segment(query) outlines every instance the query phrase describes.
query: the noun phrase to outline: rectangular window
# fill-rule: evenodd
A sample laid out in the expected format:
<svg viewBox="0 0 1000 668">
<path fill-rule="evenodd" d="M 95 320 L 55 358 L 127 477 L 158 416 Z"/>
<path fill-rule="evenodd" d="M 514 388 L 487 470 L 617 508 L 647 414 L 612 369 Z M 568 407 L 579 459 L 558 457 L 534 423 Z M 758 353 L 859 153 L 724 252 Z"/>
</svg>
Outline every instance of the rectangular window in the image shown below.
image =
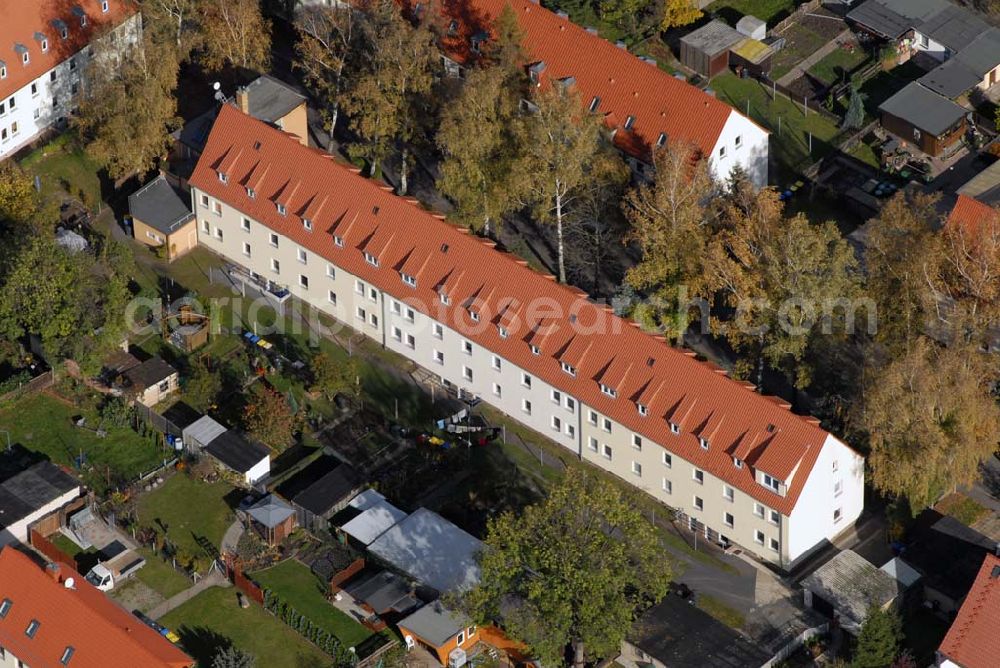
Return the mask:
<svg viewBox="0 0 1000 668">
<path fill-rule="evenodd" d="M 308 289 L 309 285 L 309 278 L 305 275 L 299 275 L 299 284 L 303 289 Z"/>
<path fill-rule="evenodd" d="M 405 310 L 405 319 L 410 322 L 414 322 L 415 316 L 415 311 L 411 308 L 407 307 Z"/>
<path fill-rule="evenodd" d="M 201 205 L 205 207 L 209 207 L 209 199 L 207 195 L 203 194 L 200 197 Z"/>
<path fill-rule="evenodd" d="M 561 394 L 558 390 L 552 389 L 550 395 L 552 402 L 561 405 Z"/>
<path fill-rule="evenodd" d="M 762 484 L 776 492 L 779 492 L 780 481 L 765 473 L 762 473 Z"/>
<path fill-rule="evenodd" d="M 280 264 L 279 260 L 275 259 L 272 258 L 271 263 L 271 267 L 272 271 L 276 273 L 280 273 Z"/>
<path fill-rule="evenodd" d="M 463 340 L 463 352 L 468 355 L 472 355 L 473 349 L 472 343 L 466 340 Z"/>
<path fill-rule="evenodd" d="M 662 461 L 664 465 L 668 468 L 672 468 L 672 455 L 666 452 L 662 452 Z"/>
<path fill-rule="evenodd" d="M 531 387 L 532 380 L 531 376 L 526 373 L 522 373 L 522 386 L 529 388 Z"/>
<path fill-rule="evenodd" d="M 609 433 L 611 433 L 612 429 L 612 424 L 610 419 L 605 417 L 603 420 L 603 430 Z"/>
<path fill-rule="evenodd" d="M 356 318 L 362 320 L 366 320 L 367 316 L 365 309 L 361 307 L 356 307 Z"/>
<path fill-rule="evenodd" d="M 408 285 L 412 287 L 416 287 L 416 278 L 410 275 L 406 274 L 401 274 L 403 282 Z"/>
<path fill-rule="evenodd" d="M 378 317 L 375 313 L 371 313 L 369 316 L 369 322 L 372 327 L 377 327 L 378 325 Z"/>
<path fill-rule="evenodd" d="M 633 461 L 632 464 L 632 473 L 640 478 L 642 474 L 642 467 L 639 462 Z"/>
<path fill-rule="evenodd" d="M 842 479 L 838 479 L 834 485 L 834 496 L 836 497 L 841 495 L 843 490 L 843 483 Z"/>
<path fill-rule="evenodd" d="M 672 422 L 669 423 L 670 427 L 671 433 L 676 434 L 674 435 L 680 434 L 680 427 L 679 425 Z"/>
<path fill-rule="evenodd" d="M 718 151 L 719 158 L 724 158 L 726 155 L 726 148 L 727 147 L 723 146 L 719 148 L 719 153 Z"/>
<path fill-rule="evenodd" d="M 215 201 L 214 200 L 212 209 L 216 216 L 222 216 L 222 206 L 221 202 Z"/>
<path fill-rule="evenodd" d="M 465 639 L 465 636 L 464 631 L 458 633 L 457 640 L 457 645 L 462 645 Z"/>
<path fill-rule="evenodd" d="M 571 365 L 565 362 L 561 362 L 561 367 L 564 372 L 572 376 L 576 377 L 576 369 Z"/>
<path fill-rule="evenodd" d="M 597 452 L 599 448 L 597 439 L 591 436 L 588 441 L 588 446 L 591 451 Z"/>
<path fill-rule="evenodd" d="M 303 226 L 307 231 L 312 231 L 313 227 L 311 220 L 303 218 L 302 220 Z"/>
<path fill-rule="evenodd" d="M 832 471 L 836 473 L 839 469 L 839 462 L 835 459 L 832 463 Z"/>
<path fill-rule="evenodd" d="M 243 245 L 243 253 L 245 256 L 250 257 L 251 255 L 251 247 L 250 243 L 246 242 L 243 242 L 242 247 Z"/>
<path fill-rule="evenodd" d="M 470 367 L 463 366 L 463 376 L 466 380 L 471 382 L 473 379 L 473 371 Z"/>
<path fill-rule="evenodd" d="M 335 279 L 336 277 L 336 271 L 335 267 L 331 264 L 327 264 L 326 274 L 328 278 Z"/>
<path fill-rule="evenodd" d="M 365 290 L 364 285 L 360 280 L 356 280 L 356 293 L 363 296 L 365 294 Z"/>
<path fill-rule="evenodd" d="M 704 450 L 708 450 L 709 448 L 709 443 L 707 439 L 701 437 L 698 439 L 700 447 Z"/>
<path fill-rule="evenodd" d="M 574 412 L 576 403 L 572 397 L 567 396 L 565 400 L 565 406 L 570 412 Z"/>
<path fill-rule="evenodd" d="M 760 518 L 764 518 L 765 514 L 765 509 L 761 504 L 754 502 L 754 515 Z"/>
<path fill-rule="evenodd" d="M 504 339 L 508 338 L 509 333 L 507 329 L 502 326 L 498 326 L 498 333 L 500 337 Z"/>
<path fill-rule="evenodd" d="M 703 498 L 696 496 L 694 496 L 693 501 L 694 508 L 699 511 L 703 510 Z"/>
<path fill-rule="evenodd" d="M 774 538 L 770 538 L 769 542 L 769 546 L 772 551 L 778 552 L 779 550 L 779 542 L 778 540 Z"/>
<path fill-rule="evenodd" d="M 344 246 L 344 242 L 343 238 L 337 235 L 334 235 L 334 242 L 337 247 L 342 247 Z"/>
<path fill-rule="evenodd" d="M 697 469 L 693 469 L 693 480 L 702 485 L 704 481 L 704 473 L 702 470 L 695 468 Z"/>
<path fill-rule="evenodd" d="M 242 230 L 246 232 L 250 232 L 250 221 L 247 217 L 243 217 L 241 221 L 241 226 Z"/>
<path fill-rule="evenodd" d="M 202 231 L 207 234 L 210 233 L 210 225 L 208 221 L 203 219 L 202 224 Z"/>
<path fill-rule="evenodd" d="M 723 516 L 724 525 L 731 528 L 734 527 L 734 517 L 731 513 L 725 512 Z"/>
<path fill-rule="evenodd" d="M 392 327 L 392 336 L 395 340 L 400 341 L 402 340 L 402 330 L 397 327 Z"/>
<path fill-rule="evenodd" d="M 607 460 L 612 460 L 613 452 L 611 447 L 607 444 L 603 444 L 603 455 Z"/>
<path fill-rule="evenodd" d="M 777 525 L 780 521 L 780 515 L 776 510 L 771 510 L 769 515 L 769 519 L 770 523 Z"/>
<path fill-rule="evenodd" d="M 648 407 L 643 404 L 639 403 L 638 405 L 637 403 L 637 409 L 639 414 L 644 417 L 648 415 Z"/>
<path fill-rule="evenodd" d="M 433 358 L 436 363 L 440 364 L 444 364 L 444 352 L 437 350 L 433 350 Z"/>
<path fill-rule="evenodd" d="M 530 400 L 522 399 L 522 411 L 530 415 L 532 409 Z"/>
<path fill-rule="evenodd" d="M 833 519 L 834 523 L 835 523 L 839 522 L 842 518 L 842 509 L 840 508 L 836 508 L 833 512 Z"/>
<path fill-rule="evenodd" d="M 369 299 L 373 301 L 377 301 L 378 297 L 378 294 L 376 289 L 372 287 L 369 287 Z"/>
<path fill-rule="evenodd" d="M 392 312 L 396 314 L 401 314 L 401 304 L 394 300 L 390 300 L 390 307 Z"/>
<path fill-rule="evenodd" d="M 254 189 L 248 186 L 245 189 L 246 195 L 251 199 L 255 199 L 255 193 Z"/>
<path fill-rule="evenodd" d="M 534 344 L 530 345 L 530 349 L 533 355 L 537 356 L 540 355 L 540 348 Z"/>
<path fill-rule="evenodd" d="M 731 503 L 734 499 L 734 489 L 730 486 L 723 484 L 723 498 Z"/>
<path fill-rule="evenodd" d="M 493 386 L 493 394 L 498 397 L 502 397 L 502 387 L 498 384 L 494 383 Z"/>
<path fill-rule="evenodd" d="M 433 323 L 433 335 L 438 339 L 443 339 L 443 326 L 438 323 Z"/>
<path fill-rule="evenodd" d="M 4 598 L 0 603 L 0 620 L 6 617 L 10 610 L 12 605 L 12 601 L 8 598 Z"/>
<path fill-rule="evenodd" d="M 632 444 L 634 448 L 641 451 L 642 447 L 642 440 L 641 436 L 637 434 L 633 434 L 632 440 Z"/>
<path fill-rule="evenodd" d="M 598 424 L 598 416 L 596 412 L 590 409 L 588 417 L 588 421 L 595 426 Z"/>
<path fill-rule="evenodd" d="M 754 534 L 754 538 L 755 542 L 763 546 L 765 542 L 765 536 L 763 532 L 759 530 L 755 530 Z"/>
<path fill-rule="evenodd" d="M 500 358 L 494 355 L 492 358 L 492 368 L 498 371 L 502 369 L 502 363 Z"/>
<path fill-rule="evenodd" d="M 215 230 L 215 237 L 220 241 L 224 240 L 223 239 L 223 232 L 222 228 L 216 227 Z"/>
<path fill-rule="evenodd" d="M 613 388 L 604 384 L 600 384 L 600 388 L 602 393 L 612 398 L 617 398 L 617 391 Z"/>
<path fill-rule="evenodd" d="M 32 97 L 33 96 L 37 96 L 38 92 L 38 88 L 37 83 L 32 83 L 30 89 Z"/>
<path fill-rule="evenodd" d="M 307 263 L 307 252 L 303 249 L 299 248 L 297 251 L 297 258 L 300 263 L 305 264 Z"/>
<path fill-rule="evenodd" d="M 228 180 L 228 179 L 227 175 L 223 172 L 217 172 L 218 178 L 221 183 L 226 184 Z"/>
<path fill-rule="evenodd" d="M 672 494 L 672 482 L 666 478 L 662 478 L 662 490 L 667 494 Z"/>
<path fill-rule="evenodd" d="M 378 258 L 371 254 L 366 252 L 364 256 L 367 263 L 375 267 L 379 266 Z"/>
<path fill-rule="evenodd" d="M 279 244 L 279 236 L 275 233 L 270 233 L 269 240 L 270 243 L 273 247 L 277 248 Z"/>
<path fill-rule="evenodd" d="M 30 638 L 34 638 L 37 631 L 40 626 L 40 622 L 38 620 L 32 619 L 29 623 L 24 633 Z"/>
<path fill-rule="evenodd" d="M 737 149 L 741 147 L 742 145 L 742 137 L 743 136 L 739 135 L 735 138 L 734 144 Z"/>
<path fill-rule="evenodd" d="M 562 423 L 559 417 L 553 416 L 551 419 L 551 425 L 554 431 L 561 431 L 562 427 Z"/>
<path fill-rule="evenodd" d="M 278 213 L 283 216 L 286 215 L 287 211 L 285 206 L 284 205 L 280 203 L 276 203 L 276 208 Z"/>
<path fill-rule="evenodd" d="M 13 122 L 11 126 L 11 132 L 12 136 L 17 135 L 18 133 L 18 124 L 17 122 Z"/>
<path fill-rule="evenodd" d="M 337 297 L 336 293 L 332 290 L 331 290 L 329 291 L 328 292 L 328 300 L 331 304 L 336 305 L 337 303 Z"/>
</svg>

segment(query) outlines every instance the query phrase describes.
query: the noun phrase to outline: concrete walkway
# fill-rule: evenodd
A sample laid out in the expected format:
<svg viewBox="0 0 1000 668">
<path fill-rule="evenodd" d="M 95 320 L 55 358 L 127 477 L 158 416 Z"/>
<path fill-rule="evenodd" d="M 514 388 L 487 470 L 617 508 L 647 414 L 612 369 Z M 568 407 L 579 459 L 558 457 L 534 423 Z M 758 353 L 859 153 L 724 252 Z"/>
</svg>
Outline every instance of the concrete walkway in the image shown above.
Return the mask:
<svg viewBox="0 0 1000 668">
<path fill-rule="evenodd" d="M 222 539 L 220 547 L 220 553 L 224 555 L 227 551 L 235 554 L 238 542 L 244 531 L 244 525 L 238 518 L 227 529 Z"/>
<path fill-rule="evenodd" d="M 847 38 L 851 33 L 851 29 L 846 29 L 815 52 L 801 61 L 787 73 L 777 80 L 778 84 L 786 87 L 801 76 L 813 66 L 825 57 L 837 49 L 841 48 L 841 42 Z"/>
<path fill-rule="evenodd" d="M 148 613 L 148 616 L 154 620 L 158 619 L 196 596 L 203 591 L 211 587 L 218 586 L 227 587 L 231 586 L 230 582 L 217 570 L 212 570 L 209 575 L 201 579 L 191 587 L 179 593 L 157 606 Z"/>
</svg>

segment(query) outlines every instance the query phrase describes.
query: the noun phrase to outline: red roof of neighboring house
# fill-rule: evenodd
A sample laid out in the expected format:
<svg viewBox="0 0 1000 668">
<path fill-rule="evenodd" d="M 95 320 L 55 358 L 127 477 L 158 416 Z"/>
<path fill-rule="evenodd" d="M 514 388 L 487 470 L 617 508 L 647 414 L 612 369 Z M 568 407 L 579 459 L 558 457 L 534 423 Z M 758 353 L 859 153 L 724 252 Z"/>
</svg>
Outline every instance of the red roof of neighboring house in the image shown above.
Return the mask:
<svg viewBox="0 0 1000 668">
<path fill-rule="evenodd" d="M 940 646 L 940 653 L 963 668 L 994 668 L 1000 659 L 1000 633 L 997 628 L 1000 623 L 1000 558 L 994 555 L 987 555 L 973 584 L 956 618 Z"/>
<path fill-rule="evenodd" d="M 544 62 L 539 82 L 553 82 L 572 78 L 584 104 L 590 107 L 595 97 L 601 98 L 595 111 L 604 115 L 607 126 L 615 130 L 614 142 L 623 151 L 645 160 L 663 132 L 669 141 L 693 143 L 706 155 L 711 154 L 730 115 L 737 112 L 730 106 L 598 36 L 530 0 L 443 0 L 439 3 L 443 19 L 441 47 L 450 58 L 464 65 L 473 59 L 472 37 L 486 32 L 508 3 L 517 15 L 524 37 L 522 45 L 530 58 L 529 65 Z M 635 118 L 630 130 L 624 128 L 630 116 Z M 401 0 L 412 9 L 417 0 Z"/>
<path fill-rule="evenodd" d="M 960 194 L 947 220 L 947 225 L 960 225 L 967 228 L 971 231 L 977 230 L 984 221 L 991 221 L 995 223 L 1000 223 L 1000 211 L 976 199 L 963 194 Z"/>
<path fill-rule="evenodd" d="M 0 619 L 0 646 L 31 667 L 62 666 L 69 668 L 189 668 L 195 662 L 164 637 L 150 628 L 88 583 L 73 568 L 63 563 L 46 568 L 38 565 L 28 556 L 7 545 L 0 552 L 0 601 L 10 600 L 9 610 Z M 25 633 L 32 621 L 39 622 L 32 638 Z M 64 585 L 71 576 L 74 580 L 73 589 Z M 67 661 L 60 662 L 71 647 L 71 655 Z"/>
<path fill-rule="evenodd" d="M 83 48 L 95 33 L 99 34 L 109 27 L 118 24 L 138 11 L 135 4 L 126 0 L 109 0 L 109 12 L 102 12 L 101 0 L 75 0 L 71 2 L 57 2 L 38 0 L 0 0 L 0 60 L 6 67 L 6 78 L 0 79 L 0 97 L 4 99 L 40 77 L 55 66 Z M 38 35 L 45 36 L 48 48 L 44 53 Z M 29 62 L 24 65 L 21 52 L 27 50 Z M 63 40 L 60 33 L 63 24 L 67 30 L 67 38 Z M 86 14 L 86 25 L 81 25 L 81 15 L 75 9 Z"/>
<path fill-rule="evenodd" d="M 382 184 L 365 178 L 321 151 L 302 146 L 293 138 L 226 105 L 219 114 L 190 183 L 399 300 L 439 320 L 475 342 L 611 418 L 785 514 L 790 514 L 828 434 L 824 430 L 772 400 L 725 376 L 722 370 L 698 361 L 588 299 L 582 292 L 529 269 L 524 261 L 493 249 L 494 245 L 444 221 L 412 202 L 386 192 Z M 758 463 L 767 473 L 785 481 L 797 470 L 784 498 L 755 482 L 751 467 Z M 269 167 L 251 199 L 240 181 L 261 163 Z M 323 196 L 325 204 L 308 231 L 299 217 L 313 198 Z M 686 418 L 680 435 L 673 435 L 665 418 L 683 403 Z M 362 249 L 376 239 L 384 240 L 376 268 L 365 260 Z M 278 213 L 275 200 L 291 182 L 297 185 L 284 217 Z M 223 185 L 215 171 L 226 156 L 240 154 Z M 749 439 L 758 439 L 741 456 L 750 466 L 736 468 L 731 454 Z M 701 449 L 694 432 L 705 423 L 712 431 L 709 450 Z M 569 351 L 577 367 L 573 376 L 562 369 L 558 356 Z M 616 384 L 617 399 L 602 393 L 598 384 L 605 376 Z M 414 267 L 415 288 L 402 283 L 400 266 Z M 507 337 L 500 336 L 496 316 L 503 315 Z M 639 415 L 636 397 L 643 395 L 646 416 Z M 473 300 L 480 317 L 475 323 L 468 313 Z M 447 290 L 450 305 L 443 305 L 438 290 Z M 407 264 L 409 257 L 423 258 L 419 263 Z M 517 317 L 506 315 L 513 307 Z"/>
</svg>

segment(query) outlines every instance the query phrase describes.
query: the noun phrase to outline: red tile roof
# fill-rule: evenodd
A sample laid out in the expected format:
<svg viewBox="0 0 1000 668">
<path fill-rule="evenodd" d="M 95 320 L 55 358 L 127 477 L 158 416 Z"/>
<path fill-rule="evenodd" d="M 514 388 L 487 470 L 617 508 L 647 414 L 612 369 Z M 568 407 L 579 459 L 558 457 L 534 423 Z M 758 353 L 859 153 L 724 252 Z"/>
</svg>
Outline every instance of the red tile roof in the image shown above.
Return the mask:
<svg viewBox="0 0 1000 668">
<path fill-rule="evenodd" d="M 108 13 L 102 12 L 100 0 L 76 0 L 64 3 L 39 0 L 0 0 L 0 60 L 6 65 L 7 77 L 0 80 L 0 97 L 5 99 L 84 47 L 95 33 L 99 34 L 110 26 L 117 25 L 138 11 L 135 4 L 126 0 L 110 0 Z M 29 64 L 23 64 L 21 53 L 16 50 L 16 44 L 25 47 L 29 55 Z M 87 16 L 86 26 L 81 26 L 79 16 L 73 13 L 74 6 L 80 8 Z M 44 53 L 35 33 L 44 35 L 48 43 L 48 50 Z M 60 35 L 59 20 L 65 25 L 68 31 L 68 38 L 64 41 Z"/>
<path fill-rule="evenodd" d="M 611 313 L 608 307 L 591 302 L 577 289 L 556 283 L 526 267 L 526 263 L 407 201 L 388 193 L 380 183 L 363 178 L 354 170 L 227 105 L 220 112 L 190 183 L 380 289 L 443 322 L 456 331 L 620 423 L 787 515 L 792 510 L 828 434 L 821 428 L 723 374 L 719 368 L 701 362 Z M 755 465 L 783 481 L 798 470 L 784 498 L 755 483 L 751 467 Z M 309 232 L 294 212 L 320 194 L 326 203 Z M 252 199 L 237 183 L 260 162 L 270 167 Z M 731 453 L 747 440 L 769 430 L 768 439 L 743 457 L 750 466 L 735 468 Z M 290 179 L 300 184 L 285 216 L 278 214 L 274 200 Z M 403 283 L 397 267 L 410 256 L 425 258 L 414 271 L 415 289 Z M 242 153 L 224 185 L 213 167 L 222 155 Z M 365 261 L 361 248 L 368 248 L 372 238 L 392 239 L 380 246 L 379 269 Z M 693 432 L 704 424 L 711 434 L 710 449 L 702 450 Z M 575 377 L 563 371 L 557 355 L 569 353 L 576 367 Z M 494 320 L 502 310 L 509 334 L 503 339 Z M 473 297 L 480 312 L 480 322 L 472 321 L 467 306 Z M 665 418 L 669 415 L 682 426 L 682 435 L 673 435 Z M 599 382 L 615 386 L 617 399 L 602 393 Z M 647 415 L 641 417 L 633 397 L 642 394 Z M 445 307 L 438 296 L 446 290 L 450 305 Z M 333 233 L 343 240 L 343 247 L 335 244 Z M 529 343 L 541 349 L 534 356 Z M 506 315 L 515 308 L 517 317 Z"/>
<path fill-rule="evenodd" d="M 91 585 L 70 566 L 59 563 L 58 571 L 38 565 L 30 557 L 7 545 L 0 552 L 0 601 L 11 601 L 7 614 L 0 618 L 0 646 L 33 668 L 64 665 L 70 668 L 188 668 L 195 662 L 160 634 L 154 631 Z M 33 619 L 40 623 L 32 638 L 27 637 L 26 630 Z M 72 655 L 66 664 L 60 663 L 68 647 L 72 647 Z M 74 589 L 66 588 L 65 583 L 68 577 L 74 578 Z"/>
<path fill-rule="evenodd" d="M 946 225 L 961 225 L 971 231 L 977 230 L 984 221 L 991 221 L 995 224 L 1000 224 L 1000 211 L 976 199 L 960 193 L 947 221 Z"/>
<path fill-rule="evenodd" d="M 524 35 L 522 46 L 529 55 L 529 64 L 544 63 L 539 83 L 572 79 L 584 105 L 590 107 L 595 97 L 601 98 L 595 112 L 604 114 L 607 126 L 616 130 L 614 140 L 619 149 L 648 162 L 650 149 L 656 146 L 661 132 L 671 141 L 693 143 L 706 155 L 711 154 L 730 115 L 738 112 L 726 104 L 598 36 L 530 0 L 443 0 L 439 4 L 443 19 L 442 50 L 455 61 L 464 64 L 472 61 L 471 37 L 487 31 L 507 3 L 514 10 Z M 630 130 L 623 128 L 631 115 L 635 120 Z M 400 0 L 411 9 L 417 0 Z M 453 20 L 456 29 L 449 32 Z"/>
<path fill-rule="evenodd" d="M 1000 660 L 1000 582 L 1000 558 L 988 554 L 956 618 L 940 646 L 940 653 L 963 668 L 995 668 Z"/>
</svg>

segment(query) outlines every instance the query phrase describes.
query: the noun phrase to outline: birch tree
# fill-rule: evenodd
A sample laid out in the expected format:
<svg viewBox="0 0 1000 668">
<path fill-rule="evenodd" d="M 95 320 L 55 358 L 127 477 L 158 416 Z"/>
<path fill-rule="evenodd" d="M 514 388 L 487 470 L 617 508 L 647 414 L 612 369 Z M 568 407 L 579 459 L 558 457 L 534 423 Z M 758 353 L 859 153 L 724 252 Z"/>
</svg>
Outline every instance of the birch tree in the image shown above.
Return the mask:
<svg viewBox="0 0 1000 668">
<path fill-rule="evenodd" d="M 227 65 L 263 73 L 270 69 L 271 23 L 262 16 L 259 0 L 200 0 L 202 48 L 200 60 L 209 71 L 220 71 Z"/>
<path fill-rule="evenodd" d="M 344 71 L 346 63 L 356 46 L 355 39 L 356 10 L 348 7 L 313 6 L 302 8 L 296 18 L 296 27 L 299 37 L 296 47 L 296 57 L 293 66 L 302 72 L 305 84 L 316 101 L 320 104 L 321 112 L 329 127 L 330 144 L 326 147 L 330 151 L 340 111 L 340 105 L 344 87 Z"/>
<path fill-rule="evenodd" d="M 555 81 L 552 86 L 539 93 L 534 100 L 535 110 L 524 115 L 517 126 L 518 143 L 524 148 L 514 167 L 513 185 L 521 204 L 532 207 L 537 221 L 555 226 L 559 282 L 566 283 L 565 252 L 565 221 L 579 187 L 589 180 L 615 180 L 623 171 L 622 161 L 610 148 L 604 138 L 600 117 L 589 113 L 581 103 L 577 92 Z"/>
</svg>

